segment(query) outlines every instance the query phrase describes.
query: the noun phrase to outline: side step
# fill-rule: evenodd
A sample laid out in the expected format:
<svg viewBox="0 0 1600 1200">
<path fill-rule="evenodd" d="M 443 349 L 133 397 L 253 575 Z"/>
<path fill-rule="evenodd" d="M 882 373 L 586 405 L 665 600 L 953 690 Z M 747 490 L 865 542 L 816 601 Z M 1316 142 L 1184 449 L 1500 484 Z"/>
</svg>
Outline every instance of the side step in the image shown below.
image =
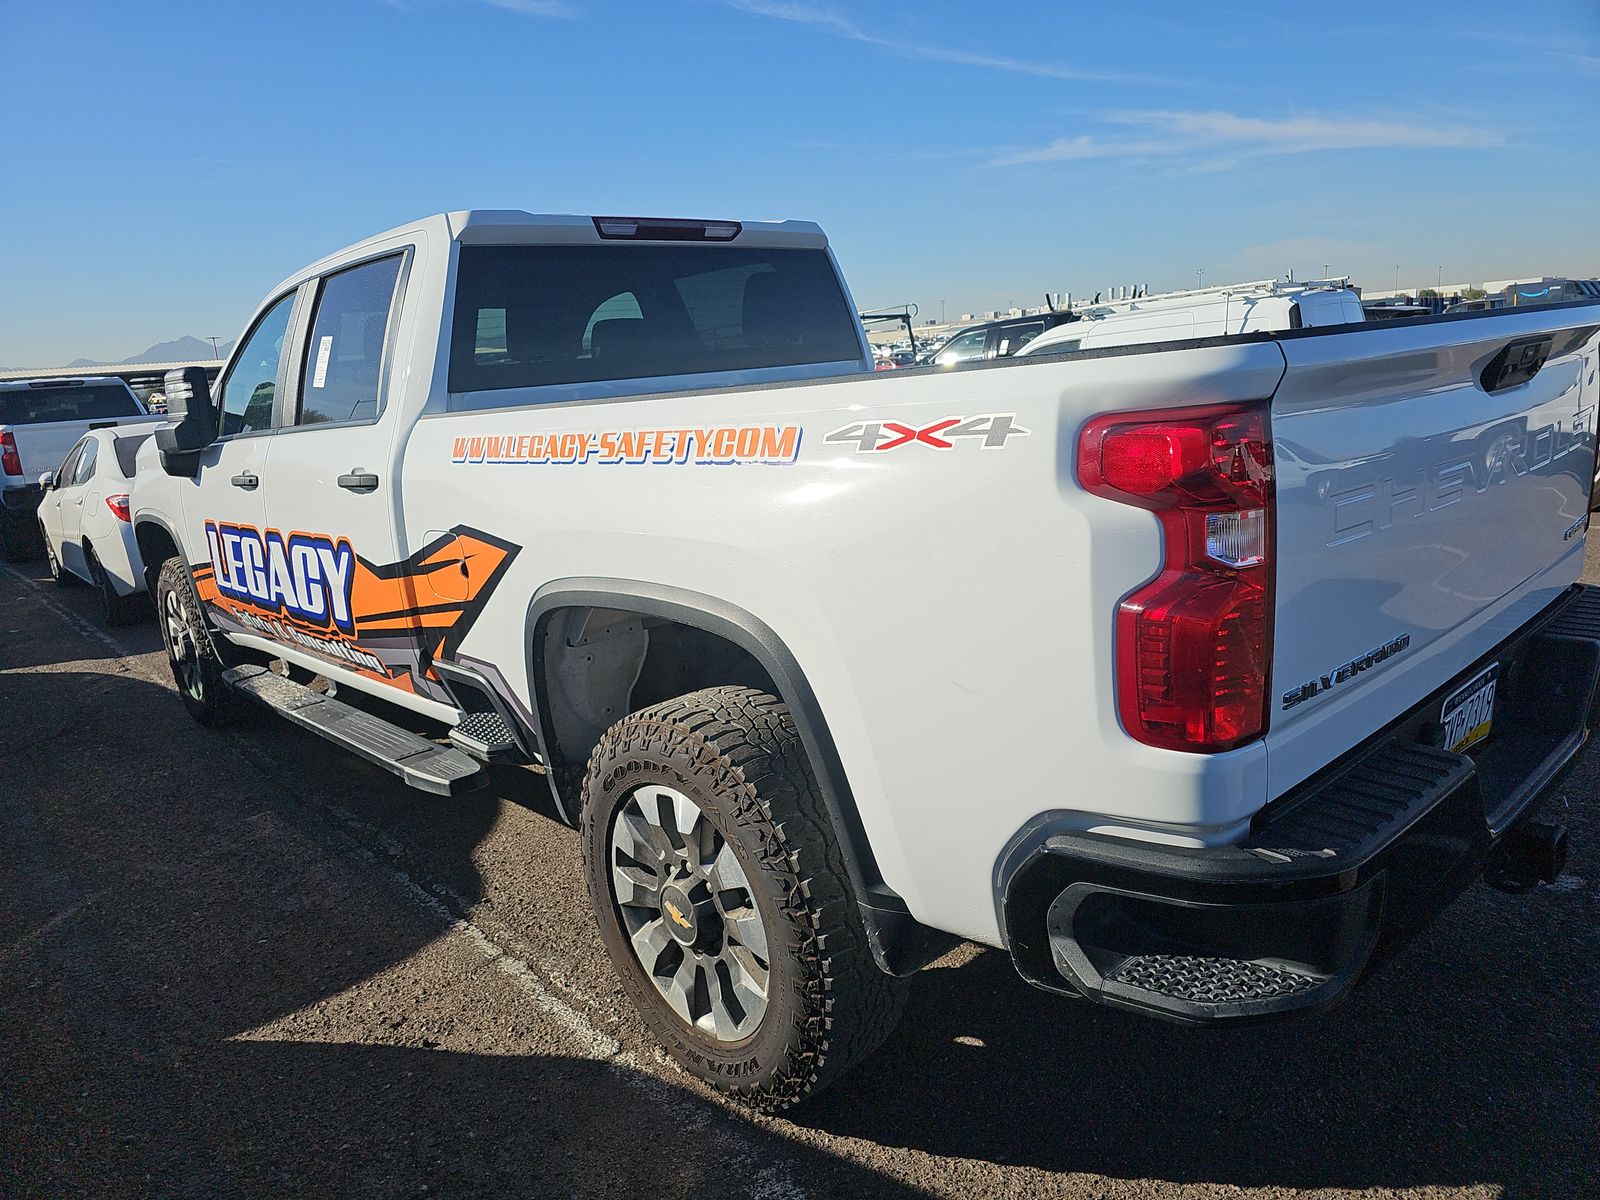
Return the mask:
<svg viewBox="0 0 1600 1200">
<path fill-rule="evenodd" d="M 407 785 L 437 795 L 456 796 L 487 781 L 479 762 L 458 749 L 447 748 L 352 706 L 319 693 L 257 665 L 244 665 L 224 671 L 223 679 L 235 691 L 402 778 Z"/>
<path fill-rule="evenodd" d="M 494 712 L 473 712 L 464 715 L 458 725 L 450 730 L 448 736 L 451 744 L 480 761 L 498 763 L 525 763 L 529 760 L 519 746 L 510 727 L 502 716 Z"/>
</svg>

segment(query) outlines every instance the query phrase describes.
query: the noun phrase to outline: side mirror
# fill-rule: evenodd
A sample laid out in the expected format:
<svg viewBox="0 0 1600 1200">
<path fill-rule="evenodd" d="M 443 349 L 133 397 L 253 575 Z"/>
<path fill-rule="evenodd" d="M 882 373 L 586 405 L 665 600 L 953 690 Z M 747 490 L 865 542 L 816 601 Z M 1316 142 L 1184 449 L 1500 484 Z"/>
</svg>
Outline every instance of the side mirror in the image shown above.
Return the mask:
<svg viewBox="0 0 1600 1200">
<path fill-rule="evenodd" d="M 184 367 L 167 373 L 163 385 L 169 420 L 154 431 L 154 438 L 164 470 L 170 475 L 193 478 L 198 463 L 198 453 L 215 440 L 218 432 L 216 411 L 211 396 L 208 377 L 204 367 Z"/>
<path fill-rule="evenodd" d="M 45 471 L 40 477 L 38 482 L 42 491 L 47 492 L 53 490 L 56 486 L 56 473 L 53 471 Z"/>
</svg>

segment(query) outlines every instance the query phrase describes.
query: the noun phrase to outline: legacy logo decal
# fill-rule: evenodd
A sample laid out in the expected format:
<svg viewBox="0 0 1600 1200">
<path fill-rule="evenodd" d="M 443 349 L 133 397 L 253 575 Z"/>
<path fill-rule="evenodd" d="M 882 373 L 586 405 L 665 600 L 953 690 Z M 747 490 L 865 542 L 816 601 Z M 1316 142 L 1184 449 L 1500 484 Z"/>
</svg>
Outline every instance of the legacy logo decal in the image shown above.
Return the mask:
<svg viewBox="0 0 1600 1200">
<path fill-rule="evenodd" d="M 460 526 L 436 537 L 405 560 L 387 564 L 370 562 L 356 553 L 349 538 L 316 533 L 286 533 L 210 520 L 203 525 L 212 562 L 193 569 L 196 590 L 220 627 L 254 634 L 326 656 L 393 687 L 448 700 L 448 694 L 432 669 L 433 661 L 452 657 L 520 549 L 487 533 Z"/>
<path fill-rule="evenodd" d="M 917 444 L 937 450 L 954 450 L 958 439 L 974 439 L 980 448 L 987 450 L 1003 449 L 1010 438 L 1028 435 L 1030 431 L 1015 424 L 1016 413 L 979 415 L 970 418 L 952 417 L 916 427 L 893 421 L 876 421 L 846 425 L 827 434 L 822 440 L 827 444 L 854 445 L 857 453 L 890 451 Z"/>
<path fill-rule="evenodd" d="M 682 464 L 724 465 L 738 463 L 773 465 L 793 463 L 798 457 L 803 430 L 795 425 L 750 425 L 700 428 L 465 436 L 453 438 L 452 463 L 465 464 Z"/>
<path fill-rule="evenodd" d="M 324 535 L 293 533 L 286 538 L 276 530 L 260 531 L 252 527 L 207 521 L 204 528 L 217 589 L 221 594 L 276 615 L 283 614 L 310 625 L 326 629 L 330 622 L 346 635 L 354 631 L 351 605 L 355 555 L 348 539 L 334 540 Z"/>
</svg>

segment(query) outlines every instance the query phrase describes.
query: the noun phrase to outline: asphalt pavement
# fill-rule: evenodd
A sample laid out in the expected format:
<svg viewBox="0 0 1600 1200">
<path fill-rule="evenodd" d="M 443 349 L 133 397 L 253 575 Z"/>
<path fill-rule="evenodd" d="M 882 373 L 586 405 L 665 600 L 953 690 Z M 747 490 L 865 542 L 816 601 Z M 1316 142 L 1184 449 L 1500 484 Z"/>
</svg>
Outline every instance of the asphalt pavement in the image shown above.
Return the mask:
<svg viewBox="0 0 1600 1200">
<path fill-rule="evenodd" d="M 220 732 L 196 727 L 174 694 L 154 624 L 102 630 L 87 590 L 58 590 L 34 567 L 0 569 L 0 1197 L 744 1196 L 1389 1197 L 1577 1197 L 1600 1191 L 1600 752 L 1588 748 L 1548 809 L 1573 832 L 1567 876 L 1523 898 L 1476 886 L 1344 1005 L 1319 1019 L 1255 1029 L 1195 1031 L 1075 1003 L 1028 988 L 1000 952 L 964 946 L 919 975 L 903 1022 L 881 1051 L 833 1089 L 786 1118 L 752 1118 L 677 1072 L 645 1036 L 618 989 L 589 917 L 574 832 L 554 818 L 542 780 L 526 769 L 497 768 L 491 787 L 458 801 L 430 798 L 268 715 Z"/>
</svg>

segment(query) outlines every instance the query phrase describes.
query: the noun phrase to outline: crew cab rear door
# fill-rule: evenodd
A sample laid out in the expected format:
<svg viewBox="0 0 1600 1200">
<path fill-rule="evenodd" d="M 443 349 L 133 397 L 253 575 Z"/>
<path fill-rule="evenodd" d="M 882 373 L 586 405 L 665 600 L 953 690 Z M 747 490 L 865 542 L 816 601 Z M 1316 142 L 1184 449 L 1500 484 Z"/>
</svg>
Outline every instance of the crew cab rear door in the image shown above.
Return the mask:
<svg viewBox="0 0 1600 1200">
<path fill-rule="evenodd" d="M 1272 793 L 1277 794 L 1457 678 L 1574 582 L 1581 572 L 1596 452 L 1596 391 L 1588 377 L 1600 321 L 1600 306 L 1563 307 L 1349 327 L 1281 339 L 1287 369 L 1270 406 L 1276 470 L 1276 607 L 1268 745 Z"/>
</svg>

